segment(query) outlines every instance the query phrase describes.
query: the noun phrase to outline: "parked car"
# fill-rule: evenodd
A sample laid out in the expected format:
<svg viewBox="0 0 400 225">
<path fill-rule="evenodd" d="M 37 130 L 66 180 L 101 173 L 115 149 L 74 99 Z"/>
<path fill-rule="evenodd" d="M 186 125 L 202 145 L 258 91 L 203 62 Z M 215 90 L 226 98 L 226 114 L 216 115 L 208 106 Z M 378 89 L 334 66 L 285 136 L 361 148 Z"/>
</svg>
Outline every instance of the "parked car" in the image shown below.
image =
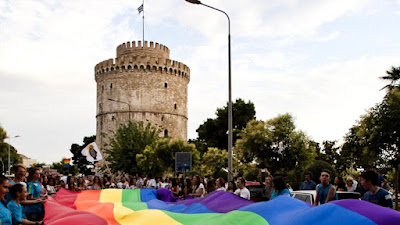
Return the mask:
<svg viewBox="0 0 400 225">
<path fill-rule="evenodd" d="M 265 196 L 265 194 L 264 185 L 261 183 L 260 182 L 248 181 L 245 186 L 250 192 L 250 200 L 255 201 L 253 202 L 266 201 L 267 199 Z"/>
<path fill-rule="evenodd" d="M 297 191 L 292 191 L 292 197 L 293 197 L 306 202 L 312 205 L 314 204 L 315 199 L 316 195 L 316 191 L 314 190 L 299 190 Z M 361 196 L 360 193 L 356 192 L 338 191 L 337 192 L 338 198 L 339 200 L 346 199 L 360 199 Z"/>
</svg>

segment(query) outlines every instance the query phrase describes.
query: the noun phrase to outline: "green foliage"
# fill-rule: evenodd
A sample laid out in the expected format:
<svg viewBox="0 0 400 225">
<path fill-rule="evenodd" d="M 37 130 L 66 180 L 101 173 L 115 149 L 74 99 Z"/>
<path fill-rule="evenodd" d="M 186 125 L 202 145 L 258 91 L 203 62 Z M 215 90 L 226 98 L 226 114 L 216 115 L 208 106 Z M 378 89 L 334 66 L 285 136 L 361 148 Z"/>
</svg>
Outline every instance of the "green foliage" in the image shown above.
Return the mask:
<svg viewBox="0 0 400 225">
<path fill-rule="evenodd" d="M 93 163 L 89 162 L 86 160 L 86 156 L 83 156 L 81 152 L 87 145 L 95 141 L 96 137 L 95 135 L 88 137 L 84 137 L 82 145 L 77 144 L 73 144 L 71 145 L 70 152 L 73 154 L 72 161 L 74 165 L 78 170 L 81 174 L 89 175 L 93 174 L 93 173 L 89 167 L 88 169 L 88 165 L 93 165 Z M 75 173 L 75 169 L 73 168 L 68 168 L 67 170 L 71 173 Z M 66 170 L 63 167 L 62 171 Z M 62 163 L 63 166 L 63 160 L 61 163 Z M 64 172 L 59 172 L 62 173 Z"/>
<path fill-rule="evenodd" d="M 153 160 L 156 142 L 162 129 L 154 127 L 149 123 L 145 126 L 143 122 L 138 122 L 132 123 L 131 121 L 126 124 L 121 124 L 118 128 L 114 136 L 109 138 L 109 147 L 106 151 L 107 155 L 106 159 L 110 164 L 110 168 L 113 173 L 119 171 L 131 174 L 134 174 L 139 171 L 147 172 L 145 170 L 152 171 L 156 169 L 150 164 L 155 161 L 149 161 L 145 168 L 138 167 L 137 159 L 144 161 L 143 156 L 148 160 Z"/>
<path fill-rule="evenodd" d="M 159 176 L 163 175 L 164 172 L 169 171 L 171 172 L 175 170 L 175 152 L 188 152 L 192 153 L 192 165 L 198 165 L 200 158 L 200 153 L 196 149 L 194 144 L 189 144 L 182 140 L 173 140 L 165 138 L 155 140 L 155 144 L 146 146 L 143 152 L 136 155 L 137 166 L 146 174 L 150 172 L 154 175 Z"/>
<path fill-rule="evenodd" d="M 343 146 L 341 154 L 348 159 L 352 157 L 355 162 L 356 166 L 360 166 L 365 168 L 376 167 L 383 169 L 388 169 L 392 168 L 395 162 L 395 159 L 398 154 L 398 147 L 400 144 L 400 92 L 398 88 L 394 88 L 389 90 L 382 103 L 378 104 L 361 117 L 360 121 L 350 129 L 345 138 L 345 142 Z"/>
<path fill-rule="evenodd" d="M 376 133 L 375 138 L 379 144 L 378 144 L 381 154 L 379 159 L 379 163 L 380 167 L 384 167 L 391 168 L 399 162 L 395 159 L 399 157 L 400 135 L 400 88 L 392 88 L 387 94 L 384 99 L 379 108 L 378 115 L 378 124 Z"/>
<path fill-rule="evenodd" d="M 227 150 L 223 150 L 216 148 L 208 148 L 208 150 L 203 156 L 201 161 L 200 170 L 201 173 L 206 176 L 213 176 L 215 177 L 223 171 L 222 168 L 227 168 L 228 162 L 228 154 Z M 225 171 L 225 175 L 223 177 L 227 177 L 227 173 Z"/>
<path fill-rule="evenodd" d="M 8 165 L 8 153 L 10 149 L 10 157 L 11 165 L 21 163 L 22 161 L 22 159 L 13 146 L 8 144 L 5 140 L 8 139 L 7 133 L 0 125 L 0 162 L 1 160 L 4 166 L 4 170 L 7 171 Z M 0 170 L 2 170 L 3 166 L 2 167 L 1 165 Z M 3 172 L 5 171 L 0 171 Z"/>
<path fill-rule="evenodd" d="M 331 183 L 333 183 L 334 179 L 335 175 L 336 177 L 336 172 L 334 168 L 328 163 L 324 161 L 320 160 L 316 160 L 312 165 L 304 170 L 301 176 L 303 180 L 304 178 L 304 173 L 307 172 L 311 172 L 312 174 L 312 179 L 316 184 L 320 183 L 319 177 L 320 177 L 321 172 L 323 169 L 327 169 L 331 171 Z M 297 187 L 299 186 L 294 186 Z"/>
<path fill-rule="evenodd" d="M 260 170 L 255 164 L 249 163 L 251 164 L 247 164 L 245 168 L 241 169 L 243 170 L 243 177 L 248 181 L 259 181 L 260 179 Z"/>
<path fill-rule="evenodd" d="M 296 131 L 292 116 L 289 114 L 284 114 L 265 122 L 253 120 L 248 123 L 247 126 L 240 135 L 241 139 L 237 140 L 235 150 L 241 162 L 246 163 L 256 162 L 258 168 L 268 168 L 273 175 L 280 174 L 286 176 L 286 178 L 294 183 L 300 182 L 301 173 L 306 168 L 312 164 L 315 156 L 316 145 L 303 131 Z"/>
<path fill-rule="evenodd" d="M 400 78 L 400 67 L 396 68 L 392 66 L 391 70 L 386 72 L 387 75 L 380 77 L 381 79 L 390 81 L 390 84 L 389 84 L 382 88 L 383 89 L 388 89 L 389 91 L 393 89 L 394 88 L 399 88 L 400 86 L 400 82 L 399 84 Z"/>
<path fill-rule="evenodd" d="M 277 174 L 286 175 L 288 180 L 292 180 L 294 182 L 298 182 L 301 172 L 310 165 L 312 164 L 315 156 L 315 142 L 311 141 L 302 131 L 295 131 L 295 127 L 292 116 L 289 114 L 284 114 L 265 122 L 253 120 L 249 122 L 247 126 L 240 135 L 241 139 L 237 140 L 235 151 L 236 151 L 239 159 L 244 163 L 256 162 L 259 168 L 268 168 L 272 174 Z"/>
<path fill-rule="evenodd" d="M 351 161 L 349 157 L 344 157 L 340 154 L 341 150 L 341 149 L 340 145 L 339 147 L 337 141 L 324 141 L 322 145 L 322 150 L 321 148 L 320 150 L 318 145 L 317 154 L 318 156 L 315 158 L 318 160 L 322 160 L 328 163 L 333 166 L 338 173 L 340 173 L 350 167 L 350 161 Z"/>
<path fill-rule="evenodd" d="M 284 173 L 296 168 L 299 169 L 307 167 L 311 164 L 315 154 L 315 147 L 311 144 L 311 140 L 301 131 L 295 131 L 295 127 L 292 116 L 289 114 L 283 114 L 266 122 L 253 120 L 249 122 L 247 126 L 240 135 L 242 138 L 237 141 L 236 149 L 239 159 L 246 164 L 254 161 L 258 164 L 260 168 L 269 168 L 272 173 Z"/>
<path fill-rule="evenodd" d="M 3 141 L 7 138 L 7 134 L 6 131 L 2 128 L 4 127 L 0 126 L 0 142 L 5 142 Z"/>
<path fill-rule="evenodd" d="M 198 132 L 198 141 L 205 143 L 206 148 L 200 146 L 196 143 L 197 148 L 203 151 L 207 150 L 208 147 L 215 147 L 221 149 L 227 149 L 228 141 L 227 131 L 228 127 L 228 104 L 223 108 L 218 108 L 216 114 L 218 118 L 212 119 L 207 119 L 207 121 L 200 125 L 196 131 Z M 233 143 L 235 143 L 238 138 L 238 133 L 246 127 L 247 122 L 255 118 L 255 108 L 254 104 L 250 101 L 246 103 L 245 101 L 239 98 L 232 104 L 233 134 Z"/>
<path fill-rule="evenodd" d="M 75 165 L 70 165 L 68 169 L 66 168 L 64 168 L 64 159 L 66 158 L 62 158 L 61 161 L 57 162 L 53 162 L 50 166 L 51 169 L 56 169 L 58 173 L 63 174 L 66 169 L 67 171 L 73 175 L 77 175 L 79 172 L 79 168 Z"/>
</svg>

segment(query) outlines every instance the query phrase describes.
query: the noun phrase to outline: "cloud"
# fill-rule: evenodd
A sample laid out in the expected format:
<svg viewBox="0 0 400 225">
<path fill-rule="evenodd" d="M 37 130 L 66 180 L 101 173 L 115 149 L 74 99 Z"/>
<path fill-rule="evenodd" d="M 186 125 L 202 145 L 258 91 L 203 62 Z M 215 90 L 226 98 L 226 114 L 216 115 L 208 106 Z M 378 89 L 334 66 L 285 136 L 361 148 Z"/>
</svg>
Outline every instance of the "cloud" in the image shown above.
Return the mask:
<svg viewBox="0 0 400 225">
<path fill-rule="evenodd" d="M 393 65 L 399 62 L 394 44 L 389 52 L 381 42 L 368 42 L 368 46 L 360 45 L 366 36 L 357 34 L 357 27 L 366 26 L 355 19 L 365 16 L 364 10 L 375 13 L 377 21 L 385 25 L 385 19 L 380 12 L 392 11 L 384 5 L 361 0 L 319 1 L 301 0 L 273 1 L 254 0 L 245 2 L 236 0 L 207 1 L 203 2 L 226 11 L 231 19 L 233 100 L 240 97 L 255 102 L 258 118 L 266 120 L 280 113 L 292 112 L 299 128 L 306 131 L 316 140 L 339 139 L 364 111 L 380 100 L 383 94 L 378 90 L 386 84 L 377 78 Z M 0 30 L 0 100 L 6 107 L 0 107 L 0 122 L 8 132 L 21 135 L 21 139 L 16 142 L 16 147 L 30 157 L 49 162 L 58 161 L 64 156 L 68 156 L 71 143 L 81 143 L 83 137 L 93 135 L 96 131 L 96 84 L 94 78 L 94 66 L 101 61 L 115 57 L 115 48 L 122 42 L 142 39 L 142 18 L 137 12 L 137 7 L 143 3 L 139 0 L 97 1 L 64 1 L 45 0 L 41 1 L 0 1 L 0 26 L 6 28 Z M 199 5 L 193 5 L 181 0 L 145 1 L 145 38 L 167 45 L 171 52 L 171 58 L 183 62 L 191 68 L 188 104 L 188 136 L 192 138 L 197 136 L 195 129 L 208 118 L 214 117 L 217 108 L 226 105 L 228 99 L 227 20 L 223 14 Z M 398 32 L 394 31 L 386 36 L 385 43 L 396 43 Z M 349 35 L 347 30 L 354 30 L 351 39 L 341 40 Z M 367 35 L 373 41 L 376 37 L 373 32 Z M 371 53 L 371 47 L 382 50 Z M 342 30 L 343 24 L 350 26 Z"/>
<path fill-rule="evenodd" d="M 336 32 L 333 32 L 327 35 L 328 36 L 320 37 L 316 38 L 316 41 L 319 42 L 324 42 L 332 40 L 337 38 L 338 36 L 339 38 L 340 32 L 338 31 L 334 31 Z"/>
</svg>

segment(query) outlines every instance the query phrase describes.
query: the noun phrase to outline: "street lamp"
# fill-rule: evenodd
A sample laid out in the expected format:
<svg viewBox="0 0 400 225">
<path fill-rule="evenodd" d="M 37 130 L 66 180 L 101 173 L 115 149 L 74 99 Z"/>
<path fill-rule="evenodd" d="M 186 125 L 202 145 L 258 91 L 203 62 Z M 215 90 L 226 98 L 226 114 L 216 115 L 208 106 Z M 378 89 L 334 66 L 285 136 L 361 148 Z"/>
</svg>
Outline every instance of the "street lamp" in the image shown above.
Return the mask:
<svg viewBox="0 0 400 225">
<path fill-rule="evenodd" d="M 228 63 L 229 67 L 228 78 L 229 82 L 228 87 L 228 93 L 229 91 L 228 98 L 228 181 L 232 181 L 233 180 L 232 173 L 233 173 L 232 166 L 232 144 L 233 140 L 232 121 L 232 111 L 231 90 L 231 52 L 230 31 L 230 19 L 227 13 L 221 10 L 208 5 L 204 4 L 197 0 L 184 0 L 186 1 L 193 4 L 197 4 L 202 5 L 215 10 L 221 12 L 226 15 L 226 16 L 228 20 Z"/>
<path fill-rule="evenodd" d="M 113 99 L 109 98 L 107 99 L 110 101 L 112 101 L 122 103 L 127 104 L 129 109 L 129 121 L 131 121 L 131 117 L 130 113 L 131 111 L 131 107 L 129 103 L 118 100 Z"/>
<path fill-rule="evenodd" d="M 10 152 L 11 142 L 11 138 L 17 138 L 21 136 L 17 135 L 13 137 L 6 137 L 9 139 L 8 154 L 8 169 L 7 174 L 10 175 L 11 175 L 11 165 Z"/>
</svg>

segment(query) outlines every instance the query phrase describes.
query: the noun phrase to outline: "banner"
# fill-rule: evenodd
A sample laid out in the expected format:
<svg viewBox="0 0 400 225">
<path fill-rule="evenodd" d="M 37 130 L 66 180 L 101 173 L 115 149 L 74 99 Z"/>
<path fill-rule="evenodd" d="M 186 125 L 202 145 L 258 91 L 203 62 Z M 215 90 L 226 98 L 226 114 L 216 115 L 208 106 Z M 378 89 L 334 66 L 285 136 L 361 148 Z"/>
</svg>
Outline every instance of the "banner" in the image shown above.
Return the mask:
<svg viewBox="0 0 400 225">
<path fill-rule="evenodd" d="M 65 159 L 63 160 L 64 166 L 65 167 L 69 167 L 70 165 L 71 159 L 69 158 L 70 159 Z"/>
<path fill-rule="evenodd" d="M 87 161 L 92 162 L 98 161 L 103 159 L 102 156 L 102 155 L 96 143 L 94 142 L 92 142 L 83 149 L 82 150 L 81 152 L 83 156 L 86 156 Z"/>
</svg>

